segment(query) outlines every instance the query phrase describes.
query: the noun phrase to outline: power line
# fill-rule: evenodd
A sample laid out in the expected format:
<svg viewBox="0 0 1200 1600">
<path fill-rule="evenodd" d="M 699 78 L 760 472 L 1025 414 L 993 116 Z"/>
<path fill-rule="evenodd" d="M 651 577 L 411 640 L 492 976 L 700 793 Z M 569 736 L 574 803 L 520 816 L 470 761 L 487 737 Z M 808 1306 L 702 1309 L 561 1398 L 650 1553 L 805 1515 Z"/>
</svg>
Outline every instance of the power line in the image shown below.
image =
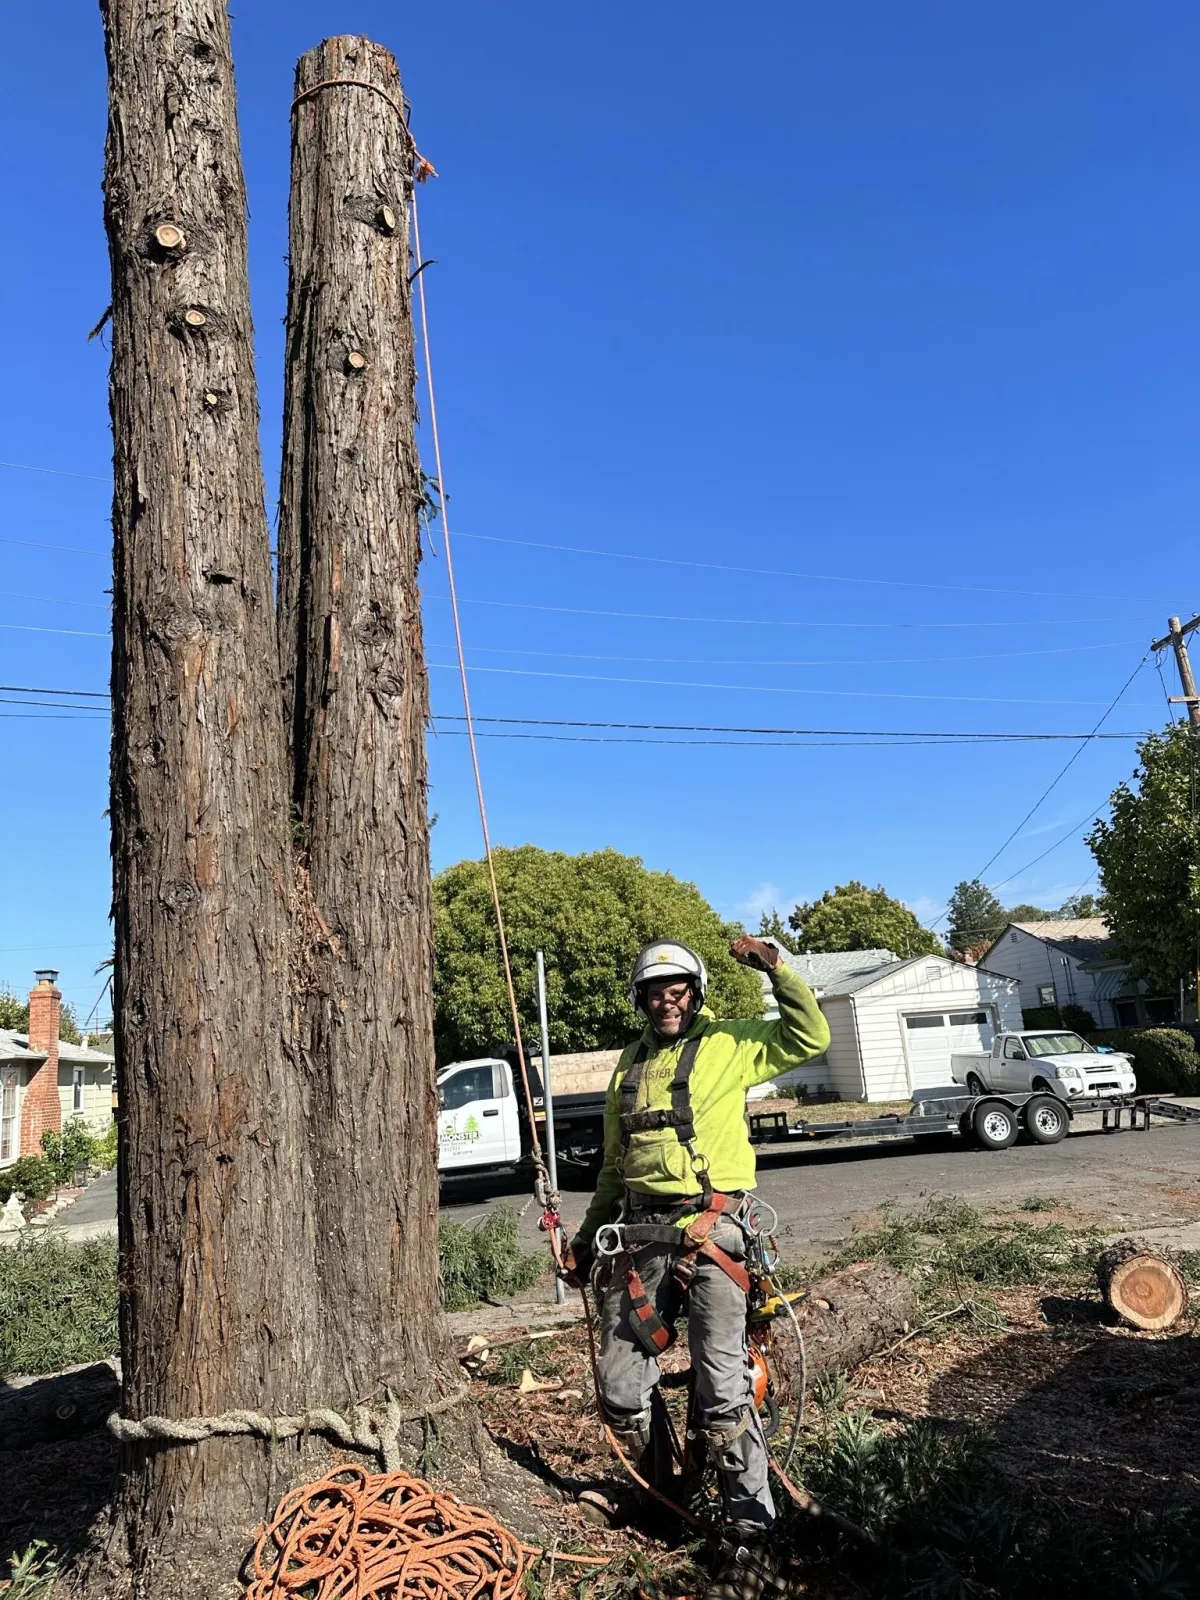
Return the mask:
<svg viewBox="0 0 1200 1600">
<path fill-rule="evenodd" d="M 899 580 L 761 568 L 577 546 L 492 535 L 459 533 L 456 537 L 511 546 L 619 560 L 737 574 L 861 585 L 995 595 L 1079 599 L 1110 599 L 1111 595 L 1067 594 L 1061 592 L 940 584 L 910 580 Z M 1153 604 L 1151 600 L 1140 597 L 1139 603 Z"/>
<path fill-rule="evenodd" d="M 716 724 L 668 724 L 606 720 L 476 716 L 474 721 L 499 725 L 600 730 L 707 733 L 794 736 L 798 735 L 847 736 L 886 740 L 894 738 L 928 740 L 1001 742 L 1087 741 L 1092 739 L 1127 740 L 1145 737 L 1141 729 L 1122 732 L 1003 732 L 991 731 L 838 729 Z M 108 701 L 110 697 L 106 691 L 38 686 L 0 685 L 0 694 L 68 696 Z M 435 721 L 462 721 L 460 714 L 433 713 Z"/>
<path fill-rule="evenodd" d="M 637 686 L 663 687 L 801 696 L 932 701 L 977 704 L 1095 706 L 1103 702 L 1041 699 L 1020 697 L 944 695 L 897 691 L 832 689 L 784 685 L 738 684 L 556 672 L 545 670 L 475 666 L 472 672 L 496 675 L 544 678 L 576 682 L 584 681 Z M 443 670 L 457 671 L 453 664 L 430 662 L 430 666 Z"/>
<path fill-rule="evenodd" d="M 111 638 L 111 633 L 68 629 L 0 622 L 0 628 L 9 631 L 27 631 L 48 634 L 107 639 Z"/>
<path fill-rule="evenodd" d="M 8 461 L 0 461 L 0 468 L 25 471 L 49 475 L 54 475 L 94 482 L 110 483 L 112 478 L 21 463 L 16 463 Z"/>
<path fill-rule="evenodd" d="M 979 629 L 1024 626 L 1046 628 L 1046 619 L 1011 618 L 995 621 L 937 621 L 927 622 L 863 621 L 859 620 L 845 621 L 689 616 L 676 613 L 642 613 L 614 610 L 561 606 L 505 600 L 459 598 L 461 604 L 571 615 L 580 615 L 643 621 L 712 625 L 803 628 L 891 629 L 916 630 L 931 628 Z M 1058 618 L 1053 620 L 1056 628 L 1071 626 L 1103 626 L 1122 622 L 1119 618 Z M 426 594 L 425 599 L 447 600 L 448 596 Z"/>
<path fill-rule="evenodd" d="M 1139 662 L 1102 715 L 1092 732 L 1081 743 L 1014 830 L 978 873 L 973 881 L 981 881 L 990 867 L 1016 837 L 1065 775 L 1086 747 L 1096 736 L 1101 727 L 1145 665 L 1149 655 L 1149 651 Z M 942 921 L 949 913 L 948 905 L 932 926 Z M 1019 870 L 1023 871 L 1043 858 L 1040 856 Z M 1002 883 L 1012 882 L 1011 877 Z"/>
<path fill-rule="evenodd" d="M 557 651 L 541 651 L 474 645 L 468 646 L 469 652 L 549 659 L 617 662 L 669 665 L 756 666 L 779 668 L 946 664 L 1082 653 L 1114 648 L 1127 648 L 1139 640 L 1118 640 L 1096 644 L 1033 650 L 918 658 L 831 658 L 782 660 L 770 658 L 702 658 L 654 657 Z M 427 643 L 429 650 L 449 650 L 454 646 L 440 643 Z"/>
<path fill-rule="evenodd" d="M 1 537 L 0 543 L 31 548 L 36 548 L 65 553 L 81 554 L 110 559 L 112 554 L 111 549 L 105 550 L 97 550 L 80 547 L 68 547 L 42 541 L 24 540 L 7 537 Z"/>
<path fill-rule="evenodd" d="M 35 596 L 7 591 L 0 591 L 0 598 L 17 600 L 41 604 L 63 605 L 80 608 L 111 610 L 111 602 L 87 602 L 68 599 L 61 597 Z M 15 542 L 1 540 L 0 542 Z"/>
</svg>

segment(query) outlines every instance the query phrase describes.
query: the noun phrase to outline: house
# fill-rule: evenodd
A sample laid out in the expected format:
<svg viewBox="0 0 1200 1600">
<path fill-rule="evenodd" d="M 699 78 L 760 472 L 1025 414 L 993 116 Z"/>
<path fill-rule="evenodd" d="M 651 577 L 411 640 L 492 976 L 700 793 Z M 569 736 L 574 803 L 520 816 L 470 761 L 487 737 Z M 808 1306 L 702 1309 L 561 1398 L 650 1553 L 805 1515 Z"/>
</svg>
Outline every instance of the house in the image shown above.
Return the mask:
<svg viewBox="0 0 1200 1600">
<path fill-rule="evenodd" d="M 1178 1014 L 1175 997 L 1150 994 L 1146 985 L 1129 975 L 1103 917 L 1009 923 L 980 959 L 991 970 L 1009 975 L 1019 981 L 1021 1004 L 1024 1010 L 1081 1006 L 1090 1012 L 1099 1027 L 1129 1027 L 1173 1022 Z"/>
<path fill-rule="evenodd" d="M 951 1052 L 989 1049 L 995 1032 L 1022 1026 L 1018 981 L 980 966 L 972 967 L 930 954 L 901 960 L 891 952 L 878 950 L 798 956 L 783 952 L 783 960 L 810 984 L 831 1030 L 831 1043 L 824 1055 L 777 1080 L 780 1087 L 804 1084 L 811 1093 L 830 1089 L 846 1099 L 881 1102 L 907 1100 L 914 1090 L 949 1084 Z M 776 1014 L 772 1003 L 765 1014 Z"/>
<path fill-rule="evenodd" d="M 38 982 L 30 993 L 28 1033 L 0 1029 L 0 1167 L 10 1165 L 21 1156 L 42 1154 L 42 1133 L 59 1129 L 73 1119 L 86 1121 L 98 1135 L 103 1133 L 112 1119 L 113 1056 L 97 1050 L 60 1041 L 61 994 L 55 985 L 56 971 L 46 970 L 37 973 Z"/>
</svg>

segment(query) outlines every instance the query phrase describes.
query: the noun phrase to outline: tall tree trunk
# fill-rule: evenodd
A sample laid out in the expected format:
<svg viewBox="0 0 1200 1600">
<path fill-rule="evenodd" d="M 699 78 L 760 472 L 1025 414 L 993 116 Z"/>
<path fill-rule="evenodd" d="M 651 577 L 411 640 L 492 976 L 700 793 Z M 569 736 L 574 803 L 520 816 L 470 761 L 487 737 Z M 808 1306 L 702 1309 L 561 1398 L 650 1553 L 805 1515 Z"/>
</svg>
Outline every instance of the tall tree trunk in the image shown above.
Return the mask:
<svg viewBox="0 0 1200 1600">
<path fill-rule="evenodd" d="M 125 1408 L 132 1417 L 209 1415 L 242 1405 L 274 1415 L 328 1399 L 309 1390 L 318 1368 L 305 1159 L 306 1089 L 285 1048 L 289 977 L 290 837 L 267 529 L 263 501 L 247 273 L 245 192 L 238 143 L 228 19 L 224 0 L 102 0 L 111 91 L 104 191 L 113 281 L 111 408 L 114 443 L 114 593 L 112 815 L 116 936 L 115 1021 L 122 1104 L 120 1151 L 121 1321 Z M 138 1592 L 195 1597 L 228 1593 L 239 1544 L 296 1458 L 242 1438 L 183 1448 L 126 1447 L 121 1512 Z"/>
<path fill-rule="evenodd" d="M 402 87 L 392 54 L 367 39 L 341 36 L 324 42 L 298 61 L 294 115 L 285 422 L 279 541 L 280 638 L 293 750 L 293 801 L 304 874 L 310 887 L 311 943 L 298 1032 L 310 1058 L 313 1095 L 310 1137 L 316 1172 L 318 1279 L 327 1338 L 329 1398 L 337 1404 L 387 1387 L 410 1402 L 431 1403 L 459 1382 L 441 1325 L 437 1280 L 436 1104 L 432 1017 L 432 938 L 424 732 L 428 711 L 417 580 L 422 479 L 414 439 L 414 355 L 408 279 L 408 205 L 413 161 L 401 113 Z"/>
</svg>

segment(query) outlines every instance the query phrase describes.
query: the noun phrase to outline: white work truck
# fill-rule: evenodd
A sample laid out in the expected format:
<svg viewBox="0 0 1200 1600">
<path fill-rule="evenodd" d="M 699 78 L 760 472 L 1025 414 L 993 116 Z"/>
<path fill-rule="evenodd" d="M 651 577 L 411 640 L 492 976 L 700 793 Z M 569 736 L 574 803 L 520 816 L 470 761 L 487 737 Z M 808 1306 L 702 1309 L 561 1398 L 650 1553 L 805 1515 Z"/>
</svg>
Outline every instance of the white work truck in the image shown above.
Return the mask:
<svg viewBox="0 0 1200 1600">
<path fill-rule="evenodd" d="M 1136 1081 L 1129 1055 L 1115 1051 L 1099 1050 L 1073 1031 L 1058 1029 L 998 1033 L 989 1052 L 956 1053 L 951 1056 L 951 1073 L 955 1083 L 964 1085 L 973 1096 L 989 1093 L 1048 1093 L 1073 1104 L 1135 1093 Z"/>
<path fill-rule="evenodd" d="M 508 1167 L 519 1163 L 531 1150 L 528 1118 L 514 1050 L 506 1056 L 487 1057 L 453 1063 L 438 1072 L 438 1169 L 443 1175 Z M 597 1089 L 555 1095 L 555 1130 L 559 1159 L 596 1168 L 603 1148 L 603 1115 L 608 1072 L 603 1072 Z M 543 1086 L 537 1067 L 530 1061 L 527 1068 L 539 1132 L 544 1136 Z"/>
</svg>

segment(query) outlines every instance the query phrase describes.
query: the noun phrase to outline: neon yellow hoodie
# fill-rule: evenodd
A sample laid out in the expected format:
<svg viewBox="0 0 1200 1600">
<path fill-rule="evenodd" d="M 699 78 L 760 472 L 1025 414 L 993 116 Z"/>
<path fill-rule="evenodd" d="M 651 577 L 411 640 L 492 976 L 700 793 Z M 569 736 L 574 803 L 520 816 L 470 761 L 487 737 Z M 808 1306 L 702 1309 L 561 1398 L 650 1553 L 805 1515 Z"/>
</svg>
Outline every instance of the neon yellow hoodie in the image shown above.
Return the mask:
<svg viewBox="0 0 1200 1600">
<path fill-rule="evenodd" d="M 684 1039 L 702 1035 L 689 1084 L 698 1153 L 708 1159 L 712 1189 L 724 1192 L 753 1188 L 757 1166 L 746 1123 L 746 1091 L 820 1055 L 831 1041 L 828 1025 L 805 981 L 781 963 L 770 974 L 780 1013 L 777 1021 L 717 1020 L 707 1006 L 700 1009 L 686 1034 L 666 1045 L 648 1024 L 641 1037 L 651 1050 L 643 1066 L 635 1110 L 670 1109 L 670 1088 Z M 587 1240 L 614 1215 L 624 1188 L 663 1201 L 700 1191 L 688 1155 L 672 1127 L 632 1133 L 623 1160 L 618 1091 L 637 1051 L 637 1040 L 623 1051 L 607 1091 L 604 1124 L 606 1148 L 595 1194 L 578 1232 Z"/>
</svg>

